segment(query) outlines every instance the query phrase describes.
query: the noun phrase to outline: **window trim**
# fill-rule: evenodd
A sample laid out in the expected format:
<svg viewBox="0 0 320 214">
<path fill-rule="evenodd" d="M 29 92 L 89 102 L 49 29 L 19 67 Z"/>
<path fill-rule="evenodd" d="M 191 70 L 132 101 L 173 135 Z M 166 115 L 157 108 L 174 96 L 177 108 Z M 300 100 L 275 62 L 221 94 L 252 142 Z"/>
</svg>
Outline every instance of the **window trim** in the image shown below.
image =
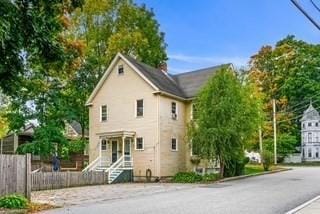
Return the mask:
<svg viewBox="0 0 320 214">
<path fill-rule="evenodd" d="M 307 153 L 308 151 L 308 158 L 312 158 L 313 157 L 313 153 L 311 148 L 308 148 Z"/>
<path fill-rule="evenodd" d="M 140 118 L 144 117 L 144 107 L 145 109 L 144 99 L 136 99 L 135 102 L 135 116 L 136 118 Z M 138 101 L 139 101 L 142 100 L 142 115 L 138 115 Z"/>
<path fill-rule="evenodd" d="M 306 142 L 311 143 L 312 143 L 313 139 L 312 140 L 313 136 L 311 132 L 308 132 L 307 139 L 309 140 Z"/>
<path fill-rule="evenodd" d="M 124 75 L 124 66 L 121 64 L 120 63 L 117 67 L 117 72 L 118 76 L 120 76 Z M 119 70 L 122 69 L 122 71 L 120 74 Z"/>
<path fill-rule="evenodd" d="M 171 140 L 170 144 L 171 144 L 170 148 L 171 146 L 171 151 L 173 152 L 177 152 L 178 150 L 178 139 L 176 137 L 172 137 Z M 173 144 L 173 139 L 175 139 L 176 147 L 176 149 L 173 149 L 172 144 L 173 146 L 172 142 Z"/>
<path fill-rule="evenodd" d="M 104 105 L 100 105 L 100 122 L 103 122 L 101 123 L 106 122 L 108 121 L 108 108 L 107 104 L 102 104 Z M 105 105 L 106 109 L 106 119 L 104 120 L 102 120 L 102 109 Z"/>
<path fill-rule="evenodd" d="M 136 137 L 135 140 L 135 150 L 138 151 L 143 151 L 144 149 L 144 138 L 142 137 Z M 138 138 L 142 139 L 142 148 L 140 149 L 137 148 L 137 144 L 138 146 L 137 141 Z"/>
<path fill-rule="evenodd" d="M 178 105 L 176 101 L 172 101 L 171 104 L 171 116 L 172 120 L 178 120 Z M 172 109 L 173 111 L 173 104 L 175 104 L 175 113 L 174 113 L 173 113 Z M 175 117 L 174 115 L 175 114 Z"/>
<path fill-rule="evenodd" d="M 107 151 L 108 150 L 107 147 L 108 143 L 106 139 L 101 139 L 100 144 L 101 142 L 100 149 L 102 151 Z M 102 149 L 102 144 L 104 140 L 105 142 L 105 149 Z"/>
</svg>

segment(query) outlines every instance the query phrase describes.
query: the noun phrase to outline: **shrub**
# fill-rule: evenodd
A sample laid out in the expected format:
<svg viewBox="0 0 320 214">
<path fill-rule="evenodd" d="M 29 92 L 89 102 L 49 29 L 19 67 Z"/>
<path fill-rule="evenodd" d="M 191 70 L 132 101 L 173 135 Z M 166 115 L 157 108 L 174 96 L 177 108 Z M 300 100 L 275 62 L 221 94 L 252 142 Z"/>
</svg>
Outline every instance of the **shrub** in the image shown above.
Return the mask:
<svg viewBox="0 0 320 214">
<path fill-rule="evenodd" d="M 194 172 L 180 172 L 178 173 L 174 176 L 172 180 L 175 182 L 180 183 L 193 183 L 202 181 L 202 176 L 197 174 Z"/>
<path fill-rule="evenodd" d="M 225 166 L 224 173 L 224 177 L 230 177 L 244 175 L 245 173 L 245 165 L 248 164 L 250 159 L 247 157 L 238 157 L 240 158 L 235 158 L 231 160 L 228 166 Z"/>
<path fill-rule="evenodd" d="M 273 161 L 273 155 L 270 151 L 266 150 L 262 152 L 262 161 L 263 167 L 265 171 L 268 171 Z"/>
<path fill-rule="evenodd" d="M 213 174 L 206 174 L 202 176 L 202 181 L 206 182 L 213 181 L 217 180 L 219 178 L 219 174 L 215 174 L 211 173 Z"/>
<path fill-rule="evenodd" d="M 204 182 L 215 181 L 218 177 L 220 175 L 216 174 L 206 174 L 202 176 L 202 175 L 197 174 L 194 172 L 179 172 L 174 176 L 172 180 L 173 182 L 182 183 L 194 183 L 203 181 Z"/>
<path fill-rule="evenodd" d="M 0 198 L 0 206 L 1 208 L 16 209 L 22 209 L 27 208 L 28 202 L 28 200 L 24 197 L 20 195 L 9 195 Z"/>
</svg>

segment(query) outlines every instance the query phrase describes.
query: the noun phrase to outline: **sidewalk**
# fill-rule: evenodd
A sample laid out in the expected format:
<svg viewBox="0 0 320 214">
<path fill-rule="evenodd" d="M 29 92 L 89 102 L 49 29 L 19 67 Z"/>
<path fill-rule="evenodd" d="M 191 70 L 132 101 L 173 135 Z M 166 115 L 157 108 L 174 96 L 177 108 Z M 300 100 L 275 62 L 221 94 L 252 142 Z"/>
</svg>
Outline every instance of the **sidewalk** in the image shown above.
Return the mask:
<svg viewBox="0 0 320 214">
<path fill-rule="evenodd" d="M 286 213 L 287 214 L 319 214 L 320 212 L 320 196 L 318 196 L 316 197 L 294 209 Z"/>
</svg>

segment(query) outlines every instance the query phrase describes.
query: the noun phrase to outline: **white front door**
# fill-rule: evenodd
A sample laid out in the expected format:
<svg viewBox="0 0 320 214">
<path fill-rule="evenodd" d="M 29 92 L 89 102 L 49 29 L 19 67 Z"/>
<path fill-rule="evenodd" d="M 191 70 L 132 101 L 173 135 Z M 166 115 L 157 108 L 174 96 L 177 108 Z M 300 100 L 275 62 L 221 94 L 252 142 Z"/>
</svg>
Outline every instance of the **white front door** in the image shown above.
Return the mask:
<svg viewBox="0 0 320 214">
<path fill-rule="evenodd" d="M 101 162 L 101 166 L 107 166 L 111 163 L 108 162 L 110 162 L 108 156 L 107 145 L 107 141 L 106 139 L 102 139 L 100 145 Z"/>
</svg>

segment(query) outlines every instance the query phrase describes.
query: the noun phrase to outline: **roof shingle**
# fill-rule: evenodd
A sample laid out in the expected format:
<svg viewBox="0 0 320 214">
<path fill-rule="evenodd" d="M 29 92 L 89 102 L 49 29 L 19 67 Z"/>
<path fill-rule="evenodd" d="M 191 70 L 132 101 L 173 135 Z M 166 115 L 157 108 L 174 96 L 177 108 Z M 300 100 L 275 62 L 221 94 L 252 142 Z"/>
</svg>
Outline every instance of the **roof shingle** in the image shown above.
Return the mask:
<svg viewBox="0 0 320 214">
<path fill-rule="evenodd" d="M 125 56 L 126 59 L 131 63 L 150 81 L 160 90 L 185 99 L 191 98 L 195 96 L 210 77 L 218 70 L 224 67 L 232 66 L 230 64 L 225 64 L 211 67 L 193 71 L 179 74 L 173 75 L 163 72 L 160 70 L 138 61 L 130 56 Z"/>
</svg>

